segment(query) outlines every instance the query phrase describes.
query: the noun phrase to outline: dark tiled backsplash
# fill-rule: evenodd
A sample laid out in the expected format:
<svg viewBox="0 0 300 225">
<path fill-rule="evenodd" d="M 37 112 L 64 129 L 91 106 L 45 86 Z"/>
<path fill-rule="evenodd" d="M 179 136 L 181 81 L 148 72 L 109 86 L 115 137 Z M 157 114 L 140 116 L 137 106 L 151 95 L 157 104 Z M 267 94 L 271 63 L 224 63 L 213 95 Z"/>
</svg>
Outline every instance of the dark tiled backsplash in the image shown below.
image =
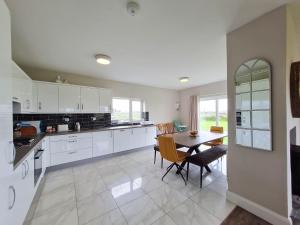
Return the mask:
<svg viewBox="0 0 300 225">
<path fill-rule="evenodd" d="M 56 127 L 59 124 L 67 124 L 69 125 L 69 129 L 74 129 L 75 123 L 79 122 L 81 126 L 81 128 L 95 128 L 106 127 L 111 125 L 111 114 L 109 113 L 97 113 L 93 114 L 14 114 L 13 118 L 14 120 L 14 124 L 21 121 L 42 121 L 45 126 L 52 126 Z M 69 118 L 69 122 L 65 122 L 63 118 Z M 91 119 L 96 117 L 96 120 Z"/>
</svg>

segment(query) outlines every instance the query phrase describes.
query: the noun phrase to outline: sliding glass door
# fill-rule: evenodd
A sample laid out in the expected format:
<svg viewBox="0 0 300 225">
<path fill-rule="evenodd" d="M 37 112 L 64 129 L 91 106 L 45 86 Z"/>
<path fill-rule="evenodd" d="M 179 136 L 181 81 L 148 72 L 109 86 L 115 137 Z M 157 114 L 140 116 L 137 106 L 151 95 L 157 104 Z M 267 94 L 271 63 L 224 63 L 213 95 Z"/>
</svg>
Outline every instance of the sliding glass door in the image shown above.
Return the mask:
<svg viewBox="0 0 300 225">
<path fill-rule="evenodd" d="M 213 98 L 208 98 L 200 99 L 199 106 L 199 126 L 200 130 L 205 131 L 210 131 L 210 127 L 213 126 L 221 126 L 224 128 L 224 132 L 228 130 L 227 104 L 227 98 L 221 97 L 211 97 Z"/>
</svg>

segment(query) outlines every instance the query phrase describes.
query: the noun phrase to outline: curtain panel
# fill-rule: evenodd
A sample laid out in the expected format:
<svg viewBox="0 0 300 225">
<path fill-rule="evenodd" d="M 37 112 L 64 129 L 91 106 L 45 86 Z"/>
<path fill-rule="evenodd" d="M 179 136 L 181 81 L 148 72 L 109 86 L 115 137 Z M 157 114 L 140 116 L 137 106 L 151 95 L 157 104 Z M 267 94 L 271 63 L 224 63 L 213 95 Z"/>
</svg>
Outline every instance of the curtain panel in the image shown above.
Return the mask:
<svg viewBox="0 0 300 225">
<path fill-rule="evenodd" d="M 191 130 L 198 130 L 198 96 L 190 96 L 190 111 L 189 122 L 189 126 Z"/>
</svg>

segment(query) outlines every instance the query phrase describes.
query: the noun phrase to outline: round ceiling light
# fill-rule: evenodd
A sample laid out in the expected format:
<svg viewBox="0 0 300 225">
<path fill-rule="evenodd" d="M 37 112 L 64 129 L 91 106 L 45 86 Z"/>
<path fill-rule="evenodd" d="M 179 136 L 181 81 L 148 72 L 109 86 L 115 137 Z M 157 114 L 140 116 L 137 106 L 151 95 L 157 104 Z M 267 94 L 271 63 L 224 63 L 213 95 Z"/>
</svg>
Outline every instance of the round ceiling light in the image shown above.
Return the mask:
<svg viewBox="0 0 300 225">
<path fill-rule="evenodd" d="M 189 77 L 180 77 L 179 80 L 181 83 L 185 83 L 189 81 Z"/>
<path fill-rule="evenodd" d="M 100 54 L 98 54 L 95 56 L 97 63 L 104 65 L 107 65 L 111 63 L 111 57 L 110 57 L 106 55 Z"/>
</svg>

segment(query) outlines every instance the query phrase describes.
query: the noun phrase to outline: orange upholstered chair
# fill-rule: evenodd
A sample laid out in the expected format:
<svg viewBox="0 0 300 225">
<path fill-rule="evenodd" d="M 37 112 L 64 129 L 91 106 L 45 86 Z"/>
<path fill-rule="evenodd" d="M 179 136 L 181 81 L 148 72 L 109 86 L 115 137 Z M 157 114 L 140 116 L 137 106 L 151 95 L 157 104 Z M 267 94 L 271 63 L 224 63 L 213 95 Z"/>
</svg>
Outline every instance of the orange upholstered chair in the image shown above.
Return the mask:
<svg viewBox="0 0 300 225">
<path fill-rule="evenodd" d="M 158 139 L 159 147 L 162 158 L 171 162 L 173 163 L 167 168 L 167 172 L 163 175 L 162 180 L 164 179 L 164 178 L 175 165 L 178 171 L 180 171 L 180 174 L 186 185 L 186 181 L 181 172 L 182 171 L 178 169 L 182 167 L 178 164 L 186 160 L 187 157 L 191 155 L 189 153 L 177 150 L 176 149 L 176 145 L 174 141 L 173 137 L 169 136 L 159 136 Z"/>
<path fill-rule="evenodd" d="M 223 138 L 222 138 L 209 142 L 205 143 L 204 145 L 210 146 L 212 147 L 223 144 Z M 219 126 L 211 126 L 210 131 L 213 132 L 219 133 L 223 133 L 224 131 L 223 127 Z"/>
</svg>

